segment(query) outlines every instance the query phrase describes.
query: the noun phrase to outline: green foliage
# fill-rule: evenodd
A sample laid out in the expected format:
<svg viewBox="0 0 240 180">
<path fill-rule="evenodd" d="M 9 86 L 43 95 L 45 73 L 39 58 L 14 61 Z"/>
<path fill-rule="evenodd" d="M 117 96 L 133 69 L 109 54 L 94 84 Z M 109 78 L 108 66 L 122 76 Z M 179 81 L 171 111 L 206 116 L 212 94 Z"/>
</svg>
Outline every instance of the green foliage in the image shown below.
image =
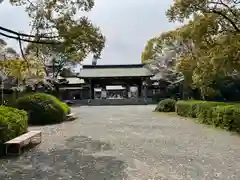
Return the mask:
<svg viewBox="0 0 240 180">
<path fill-rule="evenodd" d="M 6 129 L 0 130 L 0 153 L 0 154 L 4 153 L 2 152 L 3 143 L 16 137 L 26 132 L 27 132 L 28 123 L 28 119 L 27 112 L 13 108 L 4 106 L 0 106 L 0 125 L 2 126 L 6 126 Z"/>
<path fill-rule="evenodd" d="M 28 120 L 27 112 L 13 108 L 4 106 L 0 106 L 0 124 L 3 125 L 7 125 L 8 127 L 9 128 L 0 131 L 0 143 L 4 143 L 4 142 L 16 137 L 26 132 L 27 131 L 28 123 L 27 124 Z"/>
<path fill-rule="evenodd" d="M 240 43 L 240 22 L 239 18 L 240 12 L 239 3 L 234 0 L 211 0 L 213 1 L 205 0 L 197 0 L 193 1 L 179 0 L 174 2 L 173 5 L 169 8 L 166 14 L 170 21 L 181 21 L 179 22 L 187 21 L 188 23 L 177 29 L 167 33 L 169 37 L 184 42 L 182 43 L 189 47 L 187 52 L 181 54 L 177 61 L 177 70 L 183 74 L 186 83 L 199 90 L 204 101 L 220 95 L 221 97 L 221 92 L 214 85 L 217 80 L 229 76 L 235 75 L 240 73 L 239 59 Z M 191 44 L 191 46 L 187 45 Z"/>
<path fill-rule="evenodd" d="M 31 26 L 32 32 L 35 32 L 35 40 L 37 41 L 41 40 L 52 44 L 45 45 L 47 44 L 42 45 L 38 43 L 36 44 L 30 44 L 31 48 L 30 48 L 32 53 L 37 54 L 37 57 L 42 58 L 42 55 L 47 56 L 55 55 L 66 58 L 70 61 L 81 61 L 91 53 L 100 56 L 102 50 L 103 50 L 105 42 L 105 38 L 102 34 L 99 28 L 92 23 L 86 16 L 81 16 L 86 12 L 90 11 L 94 6 L 94 0 L 44 0 L 40 1 L 26 0 L 10 0 L 10 3 L 14 6 L 20 6 L 24 8 L 31 20 Z"/>
<path fill-rule="evenodd" d="M 177 101 L 175 107 L 176 113 L 181 116 L 187 117 L 191 117 L 194 118 L 197 116 L 197 109 L 199 104 L 204 103 L 201 101 L 187 100 L 189 101 Z"/>
<path fill-rule="evenodd" d="M 198 112 L 197 119 L 198 117 L 198 122 L 205 124 L 212 125 L 216 127 L 220 127 L 220 128 L 229 130 L 233 131 L 237 131 L 240 132 L 240 105 L 231 103 L 229 104 L 221 102 L 204 102 L 206 103 L 202 103 L 198 108 Z"/>
<path fill-rule="evenodd" d="M 181 46 L 180 42 L 175 39 L 171 38 L 166 33 L 162 33 L 160 36 L 152 38 L 153 39 L 148 40 L 144 50 L 142 53 L 142 63 L 144 63 L 147 68 L 151 70 L 152 73 L 161 79 L 171 82 L 178 80 L 183 78 L 182 74 L 181 74 L 176 71 L 176 58 L 180 52 L 184 51 L 183 50 L 183 46 Z"/>
<path fill-rule="evenodd" d="M 65 113 L 66 114 L 70 114 L 71 110 L 69 106 L 65 103 L 64 102 L 60 102 L 61 106 Z"/>
<path fill-rule="evenodd" d="M 144 50 L 142 53 L 141 60 L 143 64 L 147 63 L 147 61 L 154 59 L 155 54 L 156 56 L 156 51 L 155 46 L 156 44 L 160 44 L 160 43 L 158 38 L 153 38 L 149 40 L 148 40 Z"/>
<path fill-rule="evenodd" d="M 229 77 L 221 78 L 216 79 L 215 84 L 213 86 L 214 89 L 219 89 L 219 92 L 220 96 L 215 99 L 230 101 L 232 102 L 236 101 L 239 102 L 240 100 L 239 94 L 240 90 L 240 80 L 238 76 L 234 77 L 235 76 L 227 76 Z"/>
<path fill-rule="evenodd" d="M 160 101 L 155 109 L 155 111 L 162 112 L 174 112 L 175 110 L 175 105 L 176 101 L 173 99 L 165 99 Z"/>
<path fill-rule="evenodd" d="M 42 125 L 49 124 L 58 123 L 62 122 L 66 120 L 66 115 L 70 112 L 70 108 L 64 103 L 55 97 L 51 95 L 42 93 L 34 93 L 36 94 L 32 94 L 24 96 L 18 99 L 16 103 L 17 108 L 26 110 L 28 112 L 29 116 L 29 124 L 38 125 Z"/>
<path fill-rule="evenodd" d="M 29 43 L 26 49 L 26 53 L 36 56 L 41 60 L 43 64 L 47 65 L 48 61 L 45 59 L 52 59 L 55 55 L 57 58 L 55 63 L 61 65 L 61 67 L 70 63 L 78 63 L 83 60 L 91 53 L 99 57 L 105 45 L 105 37 L 101 33 L 100 29 L 97 27 L 95 27 L 87 18 L 83 17 L 78 21 L 74 22 L 62 19 L 57 21 L 56 27 L 58 30 L 59 40 L 47 40 L 55 44 L 35 44 Z"/>
<path fill-rule="evenodd" d="M 168 9 L 167 13 L 166 13 L 170 21 L 183 21 L 190 18 L 195 15 L 203 14 L 208 13 L 213 14 L 219 17 L 219 22 L 218 22 L 221 27 L 222 31 L 231 31 L 240 32 L 239 27 L 240 21 L 238 17 L 240 15 L 239 2 L 235 0 L 199 0 L 190 1 L 182 0 L 178 0 L 173 2 L 175 3 Z"/>
<path fill-rule="evenodd" d="M 240 104 L 238 103 L 226 103 L 222 102 L 202 101 L 178 101 L 176 104 L 176 111 L 178 115 L 186 117 L 197 117 L 196 121 L 200 123 L 210 125 L 224 129 L 228 129 L 227 130 L 240 132 Z"/>
<path fill-rule="evenodd" d="M 200 104 L 198 104 L 197 111 L 197 121 L 204 124 L 211 124 L 212 120 L 212 116 L 214 108 L 221 106 L 225 106 L 229 104 L 222 102 L 211 102 L 205 101 L 207 102 L 204 102 Z"/>
<path fill-rule="evenodd" d="M 229 105 L 225 106 L 219 106 L 213 109 L 212 115 L 212 119 L 211 124 L 216 127 L 221 127 L 219 128 L 226 129 L 232 131 L 240 132 L 240 106 L 238 105 Z"/>
<path fill-rule="evenodd" d="M 36 60 L 32 59 L 28 59 L 28 61 L 26 61 L 22 59 L 9 59 L 5 61 L 0 61 L 0 67 L 2 71 L 4 71 L 7 76 L 7 77 L 11 77 L 15 79 L 16 81 L 16 86 L 19 87 L 22 85 L 26 85 L 29 82 L 34 79 L 36 81 L 34 82 L 39 82 L 43 81 L 44 74 L 44 70 L 42 64 L 38 63 Z"/>
<path fill-rule="evenodd" d="M 55 49 L 55 45 L 49 44 L 50 45 L 40 44 L 28 43 L 27 48 L 26 46 L 25 52 L 27 55 L 31 57 L 32 56 L 37 57 L 36 60 L 37 61 L 44 67 L 44 71 L 46 76 L 49 76 L 48 71 L 49 73 L 48 66 L 50 64 L 54 66 L 54 68 L 53 77 L 57 77 L 57 76 L 64 66 L 68 64 L 70 60 L 67 60 L 67 59 L 61 51 L 60 48 Z M 55 57 L 56 56 L 58 57 Z"/>
</svg>

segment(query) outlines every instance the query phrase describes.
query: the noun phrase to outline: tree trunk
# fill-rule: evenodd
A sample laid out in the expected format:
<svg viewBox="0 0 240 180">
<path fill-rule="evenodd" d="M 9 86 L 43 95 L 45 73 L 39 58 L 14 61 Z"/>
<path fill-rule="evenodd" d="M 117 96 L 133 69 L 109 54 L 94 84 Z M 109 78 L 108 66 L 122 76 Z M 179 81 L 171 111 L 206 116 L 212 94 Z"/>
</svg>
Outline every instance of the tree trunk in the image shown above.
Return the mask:
<svg viewBox="0 0 240 180">
<path fill-rule="evenodd" d="M 18 99 L 19 95 L 19 91 L 18 93 L 19 89 L 19 79 L 17 77 L 17 89 L 15 95 L 16 95 L 16 99 Z"/>
</svg>

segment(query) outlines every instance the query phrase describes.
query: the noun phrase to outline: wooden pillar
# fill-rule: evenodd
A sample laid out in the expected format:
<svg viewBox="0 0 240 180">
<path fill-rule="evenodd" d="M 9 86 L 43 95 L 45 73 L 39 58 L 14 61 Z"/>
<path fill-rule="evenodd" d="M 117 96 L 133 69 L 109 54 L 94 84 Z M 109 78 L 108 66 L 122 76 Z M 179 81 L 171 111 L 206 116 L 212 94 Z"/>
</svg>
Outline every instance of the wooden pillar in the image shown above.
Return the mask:
<svg viewBox="0 0 240 180">
<path fill-rule="evenodd" d="M 127 91 L 127 97 L 128 99 L 132 97 L 130 96 L 131 92 L 130 85 L 128 83 L 126 87 Z"/>
<path fill-rule="evenodd" d="M 91 80 L 91 89 L 90 87 L 91 91 L 90 89 L 91 93 L 90 99 L 94 99 L 95 98 L 94 93 L 94 84 Z"/>
<path fill-rule="evenodd" d="M 92 95 L 92 84 L 91 86 L 92 82 L 90 79 L 89 84 L 89 99 L 91 99 Z"/>
<path fill-rule="evenodd" d="M 142 82 L 138 84 L 138 97 L 141 97 L 142 95 Z"/>
<path fill-rule="evenodd" d="M 107 99 L 108 93 L 106 86 L 107 85 L 103 85 L 102 87 L 101 98 L 103 99 Z"/>
<path fill-rule="evenodd" d="M 143 93 L 144 99 L 148 98 L 147 97 L 147 84 L 144 80 L 143 87 L 144 88 Z"/>
<path fill-rule="evenodd" d="M 144 84 L 143 82 L 144 88 L 144 100 L 146 106 L 148 103 L 148 82 L 145 78 Z"/>
<path fill-rule="evenodd" d="M 79 97 L 80 100 L 83 99 L 83 87 L 82 87 L 79 92 L 80 98 Z"/>
</svg>

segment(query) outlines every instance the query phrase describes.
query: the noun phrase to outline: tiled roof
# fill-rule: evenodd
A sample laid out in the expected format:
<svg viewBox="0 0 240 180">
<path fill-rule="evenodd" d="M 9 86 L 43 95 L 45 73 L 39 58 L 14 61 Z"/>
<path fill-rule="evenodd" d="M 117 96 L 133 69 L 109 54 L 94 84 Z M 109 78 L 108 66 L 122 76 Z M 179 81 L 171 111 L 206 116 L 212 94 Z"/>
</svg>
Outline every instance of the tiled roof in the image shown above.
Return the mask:
<svg viewBox="0 0 240 180">
<path fill-rule="evenodd" d="M 66 79 L 68 82 L 68 84 L 83 84 L 86 82 L 84 80 L 77 77 L 67 77 Z"/>
<path fill-rule="evenodd" d="M 63 87 L 59 88 L 59 90 L 79 90 L 84 88 L 82 87 Z"/>
<path fill-rule="evenodd" d="M 154 75 L 154 76 L 150 78 L 151 80 L 156 81 L 163 79 L 163 74 L 161 72 Z"/>
<path fill-rule="evenodd" d="M 58 78 L 56 79 L 61 80 L 65 80 L 69 83 L 67 84 L 83 84 L 86 82 L 84 80 L 77 77 L 66 77 L 58 76 Z"/>
<path fill-rule="evenodd" d="M 99 78 L 118 77 L 148 77 L 152 76 L 152 73 L 142 65 L 98 65 L 94 66 L 83 66 L 83 69 L 80 71 L 79 76 L 81 78 Z"/>
</svg>

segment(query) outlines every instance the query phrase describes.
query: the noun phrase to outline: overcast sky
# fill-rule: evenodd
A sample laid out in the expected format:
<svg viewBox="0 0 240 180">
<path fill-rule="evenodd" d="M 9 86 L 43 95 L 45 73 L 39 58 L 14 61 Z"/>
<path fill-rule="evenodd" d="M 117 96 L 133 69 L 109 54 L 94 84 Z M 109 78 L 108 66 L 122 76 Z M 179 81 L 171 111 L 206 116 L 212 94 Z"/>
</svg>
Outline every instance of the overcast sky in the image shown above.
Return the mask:
<svg viewBox="0 0 240 180">
<path fill-rule="evenodd" d="M 103 33 L 106 37 L 106 46 L 102 54 L 102 59 L 98 61 L 98 64 L 133 64 L 140 63 L 141 57 L 141 52 L 143 51 L 146 41 L 152 37 L 169 30 L 177 27 L 177 24 L 169 23 L 165 15 L 165 12 L 172 2 L 172 0 L 96 0 L 95 6 L 88 15 L 93 22 L 100 27 Z M 27 15 L 22 8 L 17 7 L 13 7 L 7 3 L 10 0 L 6 0 L 0 4 L 0 25 L 21 32 L 29 33 L 30 29 L 28 24 L 29 20 Z M 9 40 L 5 39 L 12 47 L 16 49 L 18 48 L 16 40 Z M 91 58 L 84 60 L 84 64 L 91 64 Z"/>
</svg>

